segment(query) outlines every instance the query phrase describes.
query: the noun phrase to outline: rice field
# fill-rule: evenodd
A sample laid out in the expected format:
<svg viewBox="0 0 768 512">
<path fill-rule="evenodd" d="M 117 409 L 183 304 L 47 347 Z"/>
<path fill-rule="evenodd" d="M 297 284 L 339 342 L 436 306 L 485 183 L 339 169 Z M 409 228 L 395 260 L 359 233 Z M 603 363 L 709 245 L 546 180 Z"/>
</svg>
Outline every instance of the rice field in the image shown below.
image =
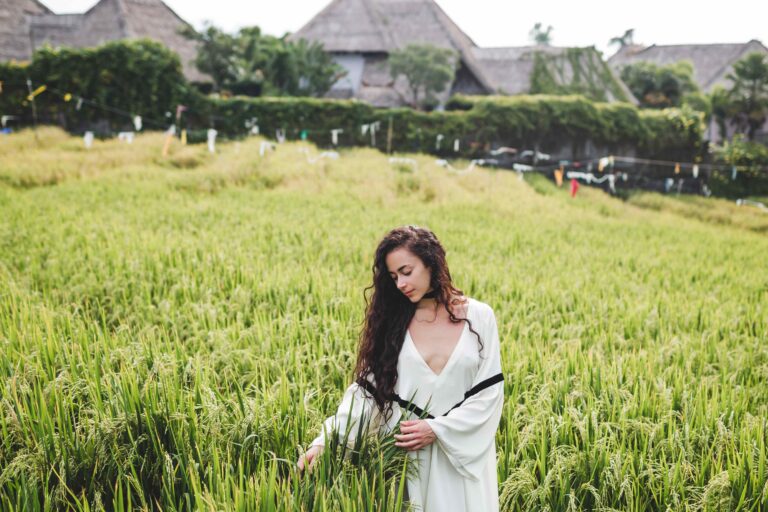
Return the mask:
<svg viewBox="0 0 768 512">
<path fill-rule="evenodd" d="M 384 436 L 348 449 L 331 445 L 314 471 L 299 478 L 293 463 L 334 409 L 351 378 L 374 249 L 386 230 L 408 223 L 429 226 L 443 242 L 457 287 L 494 308 L 501 333 L 506 405 L 497 438 L 500 503 L 504 511 L 766 511 L 768 503 L 768 215 L 720 201 L 682 200 L 650 194 L 624 202 L 583 186 L 575 199 L 545 180 L 485 169 L 459 174 L 437 166 L 429 155 L 406 155 L 418 164 L 388 163 L 387 156 L 368 149 L 344 150 L 338 159 L 320 158 L 319 148 L 292 141 L 260 156 L 260 138 L 219 145 L 214 156 L 203 146 L 172 145 L 170 155 L 162 157 L 163 135 L 141 135 L 132 143 L 99 140 L 87 151 L 81 140 L 50 128 L 0 137 L 0 510 L 396 511 L 401 509 L 407 457 Z"/>
</svg>

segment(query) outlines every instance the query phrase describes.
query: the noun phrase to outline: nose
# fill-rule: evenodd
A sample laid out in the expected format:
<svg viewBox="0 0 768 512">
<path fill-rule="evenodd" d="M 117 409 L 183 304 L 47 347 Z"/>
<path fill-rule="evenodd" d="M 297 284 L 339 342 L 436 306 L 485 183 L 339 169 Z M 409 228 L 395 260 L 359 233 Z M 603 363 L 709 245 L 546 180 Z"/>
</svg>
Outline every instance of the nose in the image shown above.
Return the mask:
<svg viewBox="0 0 768 512">
<path fill-rule="evenodd" d="M 403 278 L 401 280 L 401 276 L 399 276 L 397 281 L 397 285 L 398 289 L 402 290 L 405 288 L 406 284 L 406 280 Z"/>
</svg>

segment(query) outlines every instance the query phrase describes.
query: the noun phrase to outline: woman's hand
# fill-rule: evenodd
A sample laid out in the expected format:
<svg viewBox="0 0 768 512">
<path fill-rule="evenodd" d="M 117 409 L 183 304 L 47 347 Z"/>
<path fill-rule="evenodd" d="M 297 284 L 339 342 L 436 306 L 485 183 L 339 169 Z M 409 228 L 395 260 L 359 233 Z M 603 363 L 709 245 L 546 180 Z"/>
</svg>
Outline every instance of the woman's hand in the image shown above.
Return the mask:
<svg viewBox="0 0 768 512">
<path fill-rule="evenodd" d="M 400 422 L 400 428 L 401 434 L 394 434 L 396 441 L 395 446 L 403 448 L 409 451 L 418 450 L 428 446 L 436 440 L 436 436 L 428 422 L 424 420 L 409 420 Z"/>
<path fill-rule="evenodd" d="M 324 447 L 323 445 L 314 445 L 301 456 L 297 462 L 297 465 L 300 472 L 304 470 L 306 464 L 308 464 L 307 468 L 309 472 L 316 462 L 318 457 L 323 453 Z"/>
</svg>

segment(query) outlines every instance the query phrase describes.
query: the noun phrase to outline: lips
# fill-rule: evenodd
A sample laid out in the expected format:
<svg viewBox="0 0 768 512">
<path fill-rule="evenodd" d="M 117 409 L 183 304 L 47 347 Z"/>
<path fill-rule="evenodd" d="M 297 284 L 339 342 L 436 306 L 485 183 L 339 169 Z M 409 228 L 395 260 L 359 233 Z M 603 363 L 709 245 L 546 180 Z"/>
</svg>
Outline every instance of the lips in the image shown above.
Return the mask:
<svg viewBox="0 0 768 512">
<path fill-rule="evenodd" d="M 415 292 L 412 291 L 408 291 L 410 292 L 404 292 L 406 296 L 409 296 Z"/>
</svg>

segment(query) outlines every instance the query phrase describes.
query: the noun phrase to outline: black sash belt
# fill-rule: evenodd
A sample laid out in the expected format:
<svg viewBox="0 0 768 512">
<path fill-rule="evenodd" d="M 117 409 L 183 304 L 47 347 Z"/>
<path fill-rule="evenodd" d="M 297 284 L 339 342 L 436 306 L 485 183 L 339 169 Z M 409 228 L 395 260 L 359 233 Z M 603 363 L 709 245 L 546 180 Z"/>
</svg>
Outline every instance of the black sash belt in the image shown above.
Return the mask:
<svg viewBox="0 0 768 512">
<path fill-rule="evenodd" d="M 464 399 L 457 403 L 447 412 L 441 416 L 445 416 L 454 409 L 462 405 L 467 399 L 485 389 L 504 380 L 502 372 L 491 377 L 479 383 L 464 394 Z M 435 417 L 411 402 L 406 401 L 395 393 L 391 398 L 394 401 L 402 408 L 412 412 L 420 418 L 434 419 Z M 375 387 L 368 380 L 364 380 L 360 385 L 372 396 L 375 392 Z"/>
</svg>

